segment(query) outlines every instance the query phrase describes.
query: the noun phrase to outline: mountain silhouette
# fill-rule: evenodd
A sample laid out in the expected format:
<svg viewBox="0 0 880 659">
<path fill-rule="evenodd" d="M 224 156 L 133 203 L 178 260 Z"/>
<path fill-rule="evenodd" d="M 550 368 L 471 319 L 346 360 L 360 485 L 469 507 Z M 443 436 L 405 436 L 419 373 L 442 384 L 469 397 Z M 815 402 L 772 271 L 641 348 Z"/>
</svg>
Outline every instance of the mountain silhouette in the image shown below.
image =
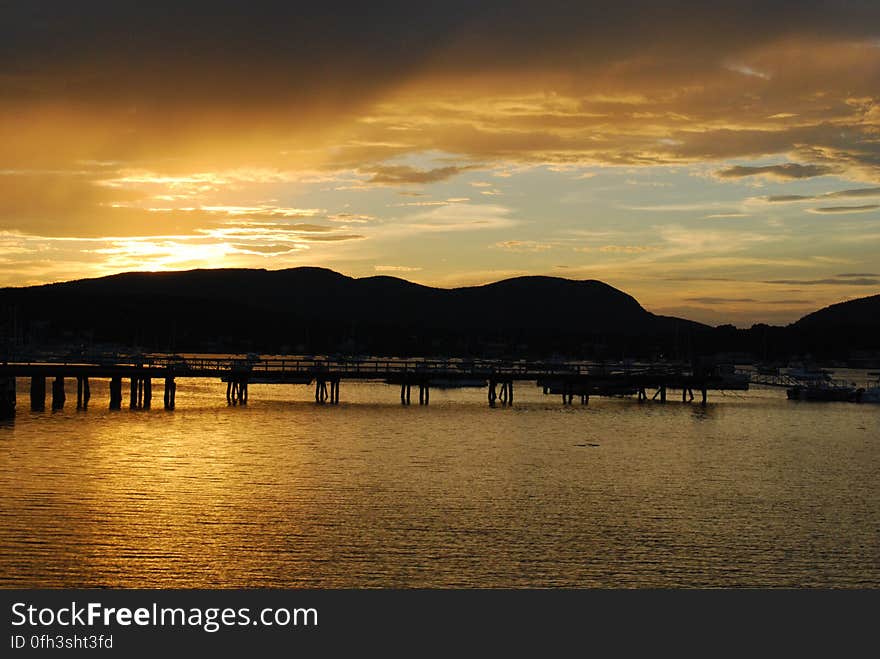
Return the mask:
<svg viewBox="0 0 880 659">
<path fill-rule="evenodd" d="M 0 347 L 41 346 L 92 348 L 106 344 L 153 351 L 237 352 L 241 351 L 394 355 L 468 355 L 540 358 L 556 355 L 587 358 L 660 357 L 686 359 L 723 352 L 750 354 L 765 360 L 808 354 L 818 357 L 846 358 L 854 351 L 880 351 L 880 295 L 839 303 L 819 310 L 784 328 L 758 324 L 747 330 L 725 325 L 715 328 L 688 320 L 651 314 L 631 296 L 600 281 L 537 276 L 518 277 L 484 285 L 448 289 L 428 287 L 390 276 L 352 278 L 325 268 L 304 267 L 283 270 L 219 269 L 156 273 L 130 273 L 30 287 L 0 289 Z"/>
<path fill-rule="evenodd" d="M 856 349 L 867 350 L 880 350 L 880 294 L 831 305 L 804 316 L 789 327 L 789 331 L 807 351 L 821 355 L 836 355 Z"/>
<path fill-rule="evenodd" d="M 282 270 L 224 269 L 158 273 L 129 273 L 39 286 L 0 289 L 0 305 L 15 308 L 30 339 L 74 343 L 113 342 L 153 349 L 198 350 L 231 350 L 236 349 L 368 352 L 379 354 L 425 352 L 522 352 L 532 354 L 609 346 L 638 345 L 652 351 L 674 349 L 674 341 L 709 331 L 708 327 L 692 321 L 655 315 L 645 310 L 633 297 L 600 281 L 536 276 L 514 278 L 480 286 L 445 289 L 429 287 L 388 276 L 352 278 L 327 269 L 306 267 Z"/>
<path fill-rule="evenodd" d="M 796 328 L 815 330 L 829 330 L 843 328 L 869 328 L 880 329 L 880 295 L 855 299 L 831 305 L 806 315 L 793 324 Z"/>
</svg>

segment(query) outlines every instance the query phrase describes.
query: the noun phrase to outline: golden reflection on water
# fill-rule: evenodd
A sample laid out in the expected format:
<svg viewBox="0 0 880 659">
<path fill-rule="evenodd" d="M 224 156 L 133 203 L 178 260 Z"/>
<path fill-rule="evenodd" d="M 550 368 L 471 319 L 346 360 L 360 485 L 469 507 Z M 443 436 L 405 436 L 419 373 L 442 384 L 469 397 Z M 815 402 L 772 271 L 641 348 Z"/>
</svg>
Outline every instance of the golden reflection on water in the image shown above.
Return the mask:
<svg viewBox="0 0 880 659">
<path fill-rule="evenodd" d="M 713 397 L 710 406 L 600 399 L 566 408 L 534 387 L 519 386 L 515 407 L 488 409 L 482 391 L 432 391 L 430 407 L 399 406 L 393 386 L 343 383 L 341 406 L 317 406 L 308 387 L 252 385 L 248 407 L 227 408 L 222 383 L 181 379 L 175 411 L 106 411 L 106 383 L 95 382 L 90 410 L 31 413 L 20 383 L 19 416 L 0 430 L 0 586 L 238 587 L 641 586 L 880 586 L 880 406 L 792 403 L 779 390 Z M 161 385 L 153 396 L 161 405 Z"/>
</svg>

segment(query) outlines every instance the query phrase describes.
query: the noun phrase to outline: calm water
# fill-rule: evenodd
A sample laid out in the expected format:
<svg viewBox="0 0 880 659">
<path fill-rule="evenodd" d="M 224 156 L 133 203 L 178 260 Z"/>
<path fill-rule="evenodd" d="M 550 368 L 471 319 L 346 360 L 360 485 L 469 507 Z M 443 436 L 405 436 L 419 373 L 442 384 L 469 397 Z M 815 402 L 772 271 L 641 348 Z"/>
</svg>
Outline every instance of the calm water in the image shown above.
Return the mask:
<svg viewBox="0 0 880 659">
<path fill-rule="evenodd" d="M 64 412 L 30 413 L 27 380 L 19 381 L 19 414 L 0 429 L 0 586 L 251 587 L 799 586 L 880 587 L 880 405 L 788 402 L 782 389 L 711 395 L 706 408 L 672 399 L 665 405 L 601 398 L 567 408 L 532 385 L 519 384 L 515 407 L 488 409 L 484 390 L 432 391 L 430 407 L 400 407 L 398 387 L 342 382 L 342 405 L 318 407 L 308 386 L 252 385 L 247 408 L 227 408 L 223 383 L 180 379 L 175 412 L 161 410 L 161 381 L 154 391 L 154 410 L 107 412 L 107 382 L 93 381 L 91 409 L 76 413 L 72 388 Z"/>
</svg>

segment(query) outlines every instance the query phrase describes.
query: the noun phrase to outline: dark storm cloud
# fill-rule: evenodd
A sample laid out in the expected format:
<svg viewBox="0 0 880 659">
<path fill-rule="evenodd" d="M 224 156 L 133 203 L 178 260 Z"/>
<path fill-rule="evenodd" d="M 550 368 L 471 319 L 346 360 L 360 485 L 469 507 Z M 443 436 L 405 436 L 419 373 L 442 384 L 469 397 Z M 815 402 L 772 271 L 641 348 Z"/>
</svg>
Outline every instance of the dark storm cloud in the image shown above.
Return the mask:
<svg viewBox="0 0 880 659">
<path fill-rule="evenodd" d="M 352 97 L 370 85 L 384 83 L 421 62 L 450 30 L 456 16 L 433 12 L 431 19 L 406 26 L 407 12 L 389 11 L 379 22 L 375 5 L 357 2 L 340 7 L 328 2 L 304 7 L 298 3 L 206 2 L 146 3 L 114 0 L 107 2 L 23 2 L 4 7 L 0 33 L 0 52 L 5 65 L 5 91 L 21 97 L 106 100 L 160 97 L 169 100 L 223 100 L 227 105 L 273 103 L 280 98 L 304 98 L 321 82 L 345 82 Z"/>
<path fill-rule="evenodd" d="M 711 56 L 713 60 L 784 35 L 869 36 L 880 19 L 880 11 L 874 2 L 749 2 L 726 6 L 700 2 L 653 2 L 575 3 L 552 0 L 537 2 L 467 2 L 419 3 L 401 0 L 379 3 L 349 2 L 296 3 L 288 2 L 139 2 L 120 0 L 3 2 L 0 24 L 0 59 L 3 63 L 3 99 L 135 100 L 220 101 L 229 106 L 271 104 L 283 99 L 309 100 L 316 89 L 331 89 L 331 97 L 357 102 L 358 96 L 431 64 L 459 72 L 543 64 L 589 66 L 658 50 Z M 576 51 L 581 58 L 568 59 Z"/>
<path fill-rule="evenodd" d="M 873 180 L 880 165 L 870 127 L 872 111 L 848 104 L 848 96 L 866 97 L 876 88 L 872 57 L 850 50 L 853 43 L 873 40 L 880 13 L 876 2 L 760 2 L 732 3 L 627 1 L 580 4 L 564 0 L 419 3 L 410 1 L 302 3 L 216 0 L 212 2 L 57 1 L 36 0 L 0 4 L 0 141 L 5 145 L 4 164 L 26 167 L 51 166 L 80 159 L 110 160 L 173 171 L 254 163 L 279 168 L 294 162 L 347 170 L 418 151 L 447 151 L 478 161 L 501 158 L 534 162 L 586 162 L 645 165 L 786 153 L 820 171 L 854 168 Z M 822 113 L 803 125 L 756 126 L 755 107 L 806 117 L 815 110 L 802 91 L 830 89 L 835 93 L 821 101 Z M 837 49 L 805 64 L 786 55 L 790 43 L 810 53 L 835 40 Z M 488 106 L 467 101 L 507 94 L 517 100 Z M 786 179 L 806 175 L 809 170 L 783 166 L 775 173 Z M 549 100 L 556 93 L 573 103 L 562 111 Z M 755 79 L 770 96 L 755 102 Z M 766 66 L 765 79 L 747 74 Z M 658 128 L 666 129 L 666 140 L 657 142 Z"/>
</svg>

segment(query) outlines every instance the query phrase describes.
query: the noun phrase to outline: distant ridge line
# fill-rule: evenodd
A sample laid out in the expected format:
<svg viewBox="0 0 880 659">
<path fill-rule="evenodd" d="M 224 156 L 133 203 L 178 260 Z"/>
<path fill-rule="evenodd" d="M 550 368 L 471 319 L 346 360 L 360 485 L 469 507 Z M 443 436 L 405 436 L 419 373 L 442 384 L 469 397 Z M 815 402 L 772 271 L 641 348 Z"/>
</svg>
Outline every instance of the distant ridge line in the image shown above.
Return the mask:
<svg viewBox="0 0 880 659">
<path fill-rule="evenodd" d="M 139 345 L 154 350 L 289 350 L 360 354 L 519 354 L 532 357 L 566 354 L 591 358 L 643 356 L 684 358 L 721 351 L 741 351 L 763 356 L 801 351 L 841 355 L 852 349 L 880 349 L 880 294 L 841 303 L 814 312 L 786 327 L 757 325 L 746 331 L 723 325 L 715 328 L 691 320 L 654 314 L 644 309 L 633 296 L 596 279 L 576 280 L 551 276 L 519 276 L 479 285 L 445 288 L 425 286 L 389 274 L 355 278 L 321 267 L 299 267 L 279 270 L 231 268 L 162 272 L 130 272 L 36 286 L 0 288 L 0 339 L 6 343 L 67 343 L 84 346 L 99 342 Z"/>
</svg>

